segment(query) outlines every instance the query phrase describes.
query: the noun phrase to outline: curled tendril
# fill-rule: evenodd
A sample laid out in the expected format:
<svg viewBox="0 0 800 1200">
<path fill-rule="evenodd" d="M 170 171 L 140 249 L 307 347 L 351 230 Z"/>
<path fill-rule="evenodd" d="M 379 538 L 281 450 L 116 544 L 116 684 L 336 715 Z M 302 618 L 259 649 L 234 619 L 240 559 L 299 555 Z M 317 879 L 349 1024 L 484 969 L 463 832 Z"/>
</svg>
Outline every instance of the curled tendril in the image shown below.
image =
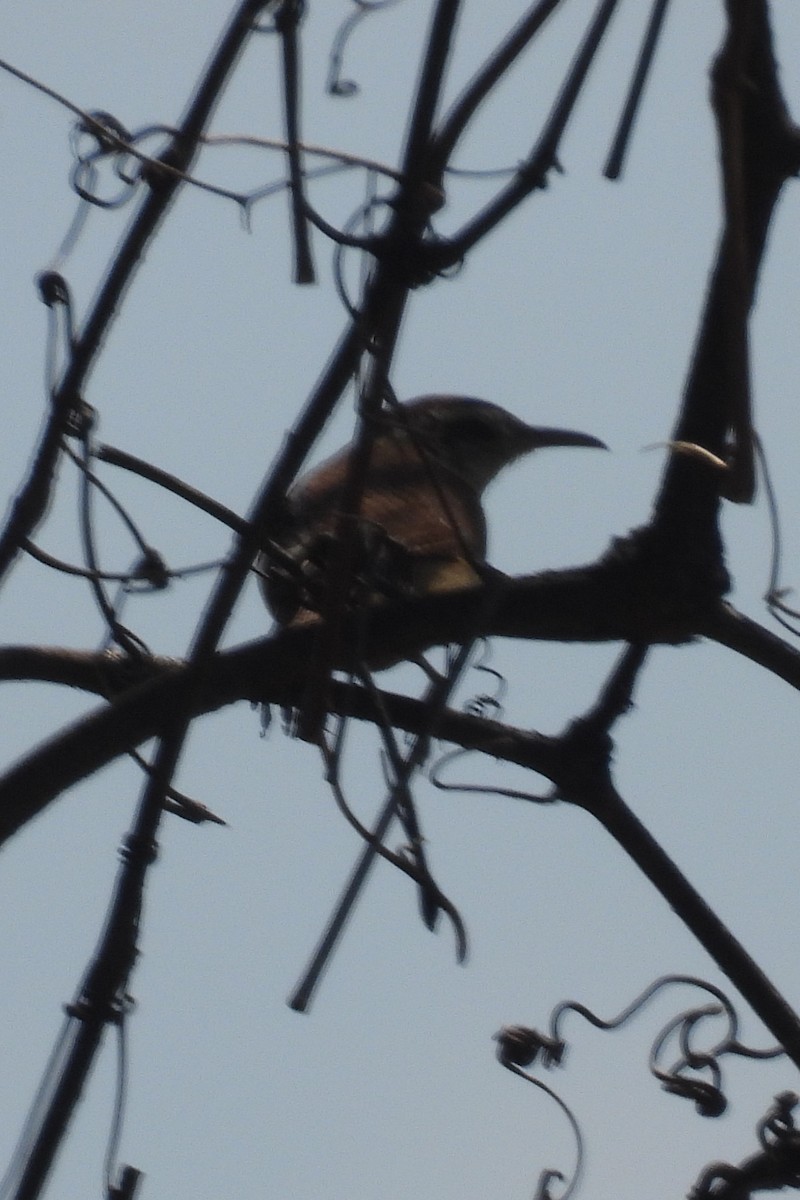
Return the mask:
<svg viewBox="0 0 800 1200">
<path fill-rule="evenodd" d="M 555 794 L 539 795 L 528 791 L 490 784 L 478 784 L 459 781 L 446 783 L 441 776 L 444 769 L 454 761 L 476 751 L 465 749 L 457 749 L 445 753 L 431 767 L 428 773 L 429 781 L 438 789 L 444 791 L 457 791 L 476 794 L 499 796 L 507 798 L 523 800 L 539 804 L 555 803 L 558 798 Z"/>
<path fill-rule="evenodd" d="M 596 1028 L 608 1031 L 618 1029 L 639 1013 L 650 1000 L 667 987 L 681 984 L 696 987 L 710 994 L 716 1002 L 686 1010 L 670 1020 L 657 1035 L 650 1053 L 650 1070 L 668 1092 L 692 1100 L 701 1116 L 719 1116 L 725 1111 L 727 1101 L 722 1090 L 721 1058 L 726 1055 L 763 1059 L 778 1057 L 786 1052 L 780 1046 L 758 1049 L 745 1046 L 738 1038 L 738 1017 L 728 997 L 715 985 L 691 976 L 669 975 L 656 980 L 615 1017 L 603 1020 L 581 1003 L 569 1001 L 557 1005 L 551 1014 L 549 1032 L 544 1034 L 511 1026 L 511 1034 L 502 1042 L 504 1055 L 517 1054 L 516 1062 L 524 1062 L 524 1054 L 531 1055 L 525 1066 L 538 1059 L 547 1068 L 561 1063 L 567 1044 L 561 1033 L 562 1021 L 569 1012 L 579 1015 Z M 723 1035 L 710 1048 L 698 1049 L 694 1043 L 698 1027 L 706 1028 L 707 1019 L 724 1017 L 726 1025 Z M 659 1059 L 669 1041 L 675 1037 L 679 1040 L 680 1056 L 670 1067 L 659 1066 Z M 701 1070 L 711 1075 L 711 1081 L 697 1077 Z"/>
<path fill-rule="evenodd" d="M 667 986 L 685 984 L 709 993 L 716 1002 L 689 1009 L 670 1020 L 654 1041 L 649 1066 L 667 1092 L 692 1100 L 700 1116 L 720 1116 L 728 1105 L 721 1086 L 720 1060 L 725 1053 L 764 1060 L 786 1054 L 781 1046 L 755 1050 L 742 1044 L 738 1037 L 738 1016 L 727 996 L 716 986 L 693 976 L 669 975 L 656 980 L 615 1017 L 603 1020 L 579 1002 L 562 1002 L 553 1009 L 547 1034 L 525 1026 L 506 1026 L 494 1037 L 498 1044 L 497 1057 L 503 1066 L 544 1090 L 558 1103 L 570 1120 L 578 1143 L 578 1160 L 574 1176 L 559 1200 L 567 1200 L 574 1190 L 582 1167 L 583 1153 L 580 1131 L 574 1117 L 558 1095 L 522 1068 L 538 1063 L 547 1069 L 562 1064 L 568 1045 L 559 1030 L 567 1013 L 577 1013 L 596 1028 L 608 1031 L 621 1027 Z M 706 1171 L 691 1195 L 692 1200 L 720 1200 L 724 1196 L 745 1196 L 745 1192 L 724 1190 L 743 1179 L 747 1171 L 770 1171 L 779 1164 L 782 1183 L 800 1179 L 800 1131 L 794 1125 L 793 1112 L 800 1099 L 793 1091 L 777 1095 L 775 1104 L 756 1128 L 763 1153 L 741 1168 L 718 1162 Z M 726 1019 L 725 1035 L 708 1049 L 699 1050 L 692 1044 L 696 1029 L 710 1017 Z M 656 1062 L 668 1039 L 678 1037 L 682 1057 L 668 1070 L 660 1069 Z M 565 1178 L 557 1172 L 542 1172 L 536 1200 L 553 1200 L 549 1189 L 551 1180 Z M 710 1072 L 711 1081 L 687 1074 L 689 1070 Z"/>
<path fill-rule="evenodd" d="M 472 669 L 487 674 L 494 680 L 495 686 L 494 694 L 481 693 L 468 700 L 464 706 L 464 712 L 477 717 L 485 717 L 490 712 L 495 719 L 501 719 L 503 714 L 503 703 L 508 687 L 506 678 L 497 670 L 488 665 L 491 654 L 490 644 L 482 638 L 479 658 L 472 665 Z"/>
<path fill-rule="evenodd" d="M 348 293 L 345 277 L 344 256 L 350 247 L 346 241 L 362 229 L 367 236 L 373 236 L 377 213 L 391 203 L 387 198 L 379 196 L 375 190 L 376 182 L 374 172 L 369 172 L 367 179 L 367 195 L 365 200 L 348 219 L 342 230 L 344 238 L 335 243 L 333 263 L 334 281 L 338 295 L 345 309 L 354 321 L 360 321 L 360 315 L 357 306 Z M 362 269 L 361 289 L 365 285 L 366 259 L 360 254 Z"/>
<path fill-rule="evenodd" d="M 340 97 L 350 97 L 358 93 L 360 86 L 353 80 L 347 80 L 342 77 L 342 63 L 346 45 L 356 28 L 365 17 L 398 2 L 398 0 L 353 0 L 357 10 L 342 22 L 332 44 L 326 88 L 328 94 Z"/>
<path fill-rule="evenodd" d="M 137 634 L 123 625 L 120 619 L 126 591 L 125 585 L 121 585 L 114 600 L 109 597 L 104 586 L 103 574 L 99 567 L 94 516 L 93 495 L 98 492 L 108 501 L 121 519 L 137 544 L 142 560 L 151 563 L 153 576 L 158 555 L 147 543 L 132 518 L 106 485 L 91 471 L 92 447 L 91 428 L 87 428 L 81 440 L 82 454 L 77 454 L 64 441 L 63 450 L 81 471 L 79 491 L 79 521 L 85 568 L 84 574 L 107 629 L 108 638 L 134 660 L 152 655 L 149 648 Z"/>
<path fill-rule="evenodd" d="M 695 1028 L 707 1019 L 725 1014 L 729 1019 L 729 1033 L 736 1018 L 728 1003 L 702 1006 L 680 1014 L 666 1025 L 654 1043 L 651 1053 L 651 1070 L 667 1092 L 687 1098 L 693 1101 L 699 1114 L 710 1117 L 720 1116 L 727 1108 L 727 1101 L 721 1089 L 722 1075 L 718 1060 L 719 1051 L 730 1043 L 730 1036 L 711 1051 L 699 1052 L 692 1046 L 691 1041 Z M 677 1032 L 682 1057 L 668 1070 L 663 1070 L 656 1065 L 659 1054 L 670 1038 Z M 707 1070 L 713 1079 L 710 1083 L 696 1077 L 684 1074 L 687 1070 L 696 1071 Z"/>
<path fill-rule="evenodd" d="M 793 1111 L 800 1100 L 796 1093 L 788 1091 L 776 1095 L 774 1103 L 755 1128 L 762 1151 L 749 1157 L 737 1166 L 723 1162 L 715 1162 L 704 1170 L 698 1182 L 688 1194 L 688 1200 L 743 1200 L 758 1191 L 777 1191 L 787 1187 L 796 1189 L 800 1184 L 800 1132 L 794 1125 Z"/>
<path fill-rule="evenodd" d="M 702 1080 L 682 1077 L 677 1075 L 664 1080 L 663 1087 L 668 1093 L 692 1100 L 699 1115 L 710 1117 L 717 1117 L 722 1115 L 727 1107 L 727 1100 L 719 1087 Z"/>
<path fill-rule="evenodd" d="M 76 153 L 79 157 L 78 140 L 83 134 L 89 135 L 96 147 L 96 153 L 116 153 L 120 148 L 120 143 L 128 143 L 131 139 L 131 134 L 123 124 L 112 114 L 103 110 L 96 110 L 88 113 L 86 118 L 82 118 L 77 121 L 73 132 L 73 136 Z"/>
<path fill-rule="evenodd" d="M 795 1092 L 786 1091 L 775 1096 L 775 1103 L 757 1126 L 757 1136 L 763 1149 L 774 1154 L 783 1154 L 789 1151 L 795 1155 L 800 1151 L 800 1132 L 794 1124 L 793 1111 L 800 1101 L 800 1097 Z"/>
<path fill-rule="evenodd" d="M 583 1169 L 584 1153 L 583 1140 L 579 1125 L 572 1111 L 558 1094 L 540 1080 L 529 1074 L 522 1066 L 530 1066 L 541 1053 L 547 1066 L 560 1061 L 564 1048 L 563 1044 L 557 1045 L 533 1030 L 520 1026 L 508 1026 L 494 1036 L 498 1044 L 497 1056 L 502 1065 L 515 1074 L 533 1085 L 550 1097 L 566 1115 L 572 1129 L 576 1145 L 576 1162 L 572 1176 L 558 1200 L 569 1200 L 576 1188 Z M 546 1167 L 540 1173 L 534 1200 L 555 1200 L 550 1186 L 555 1181 L 564 1182 L 567 1177 L 560 1171 Z"/>
<path fill-rule="evenodd" d="M 446 782 L 442 777 L 443 771 L 455 761 L 473 752 L 469 749 L 457 748 L 441 755 L 429 770 L 428 776 L 434 787 L 444 791 L 457 791 L 487 795 L 492 795 L 544 804 L 554 803 L 557 798 L 554 794 L 543 796 L 528 791 L 489 784 L 477 784 L 469 782 Z M 473 665 L 474 669 L 490 675 L 495 681 L 495 694 L 483 693 L 473 696 L 464 704 L 464 711 L 475 717 L 501 719 L 504 710 L 502 702 L 507 688 L 507 681 L 499 671 L 487 665 L 490 650 L 487 643 L 483 642 L 481 656 Z"/>
<path fill-rule="evenodd" d="M 702 1116 L 718 1116 L 726 1110 L 727 1102 L 722 1091 L 722 1073 L 719 1059 L 728 1054 L 764 1059 L 778 1056 L 784 1053 L 781 1047 L 758 1050 L 746 1047 L 738 1039 L 738 1018 L 732 1005 L 724 993 L 709 984 L 694 980 L 696 986 L 701 986 L 713 994 L 719 1000 L 719 1004 L 709 1005 L 686 1011 L 668 1023 L 654 1043 L 651 1055 L 651 1070 L 666 1090 L 692 1099 Z M 727 1023 L 727 1030 L 724 1036 L 706 1050 L 698 1051 L 693 1044 L 696 1031 L 701 1025 L 705 1027 L 707 1018 L 725 1016 Z M 668 1070 L 658 1068 L 658 1058 L 673 1033 L 678 1034 L 681 1056 Z M 711 1084 L 685 1073 L 703 1070 L 711 1073 Z"/>
<path fill-rule="evenodd" d="M 108 209 L 115 209 L 126 203 L 142 176 L 142 162 L 131 150 L 136 142 L 155 131 L 150 127 L 136 134 L 131 133 L 112 114 L 102 111 L 93 111 L 75 122 L 70 138 L 71 148 L 75 161 L 71 174 L 71 185 L 80 198 L 93 205 Z M 114 178 L 123 185 L 107 198 L 99 193 L 99 164 L 111 161 Z"/>
</svg>

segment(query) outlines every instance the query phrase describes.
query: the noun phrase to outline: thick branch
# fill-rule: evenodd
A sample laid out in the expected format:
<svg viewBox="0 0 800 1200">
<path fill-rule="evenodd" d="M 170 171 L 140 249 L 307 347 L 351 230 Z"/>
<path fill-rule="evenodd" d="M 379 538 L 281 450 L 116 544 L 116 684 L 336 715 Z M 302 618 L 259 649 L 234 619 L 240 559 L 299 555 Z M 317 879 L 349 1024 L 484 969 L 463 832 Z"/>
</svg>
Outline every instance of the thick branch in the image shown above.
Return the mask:
<svg viewBox="0 0 800 1200">
<path fill-rule="evenodd" d="M 239 701 L 292 706 L 301 701 L 306 681 L 297 666 L 312 661 L 317 630 L 311 627 L 284 632 L 216 655 L 201 673 L 173 660 L 158 659 L 135 669 L 121 656 L 32 647 L 12 647 L 0 651 L 0 680 L 44 680 L 115 698 L 110 703 L 36 749 L 0 779 L 0 843 L 71 786 L 158 733 L 168 719 L 184 705 L 194 718 Z M 638 605 L 629 598 L 615 607 L 599 589 L 589 568 L 509 580 L 504 598 L 492 606 L 491 624 L 475 630 L 476 617 L 488 610 L 484 589 L 479 588 L 386 607 L 371 614 L 365 645 L 401 658 L 401 645 L 468 640 L 478 633 L 563 641 L 677 642 L 698 634 L 710 637 L 764 666 L 800 690 L 800 653 L 721 602 L 697 611 L 694 621 Z M 482 719 L 447 711 L 436 725 L 438 738 L 537 770 L 554 781 L 559 759 L 556 742 Z M 364 689 L 333 682 L 330 693 L 330 711 L 375 723 L 383 718 Z M 382 702 L 393 726 L 417 734 L 428 729 L 429 713 L 421 701 L 384 693 Z M 586 604 L 594 595 L 598 609 Z"/>
<path fill-rule="evenodd" d="M 715 68 L 715 91 L 724 174 L 725 223 L 685 390 L 683 404 L 673 435 L 674 440 L 697 444 L 725 459 L 727 431 L 735 428 L 738 441 L 750 433 L 742 428 L 742 389 L 735 373 L 746 368 L 746 318 L 752 307 L 769 228 L 781 187 L 800 168 L 800 140 L 796 126 L 790 121 L 780 89 L 765 0 L 729 4 L 729 31 Z M 726 491 L 718 473 L 689 458 L 676 454 L 669 461 L 655 511 L 655 519 L 668 535 L 690 546 L 707 545 L 700 553 L 721 552 L 717 524 L 720 496 Z M 736 102 L 736 120 L 730 120 L 732 91 Z"/>
<path fill-rule="evenodd" d="M 109 706 L 37 749 L 0 780 L 0 842 L 64 790 L 162 730 L 185 707 L 187 720 L 241 700 L 289 706 L 301 703 L 321 626 L 289 630 L 212 657 L 198 670 L 170 660 L 156 660 L 135 669 L 124 657 L 14 647 L 0 652 L 0 679 L 43 679 L 114 697 Z M 431 645 L 470 641 L 477 636 L 501 635 L 533 639 L 570 641 L 683 642 L 702 632 L 753 656 L 754 630 L 746 628 L 737 647 L 734 621 L 712 596 L 686 596 L 680 605 L 658 589 L 658 577 L 639 576 L 631 563 L 607 560 L 597 566 L 507 580 L 488 605 L 486 588 L 476 588 L 378 608 L 345 626 L 342 645 L 360 644 L 373 662 L 396 662 Z M 482 721 L 446 713 L 437 727 L 437 736 L 541 769 L 541 765 L 519 757 L 519 735 Z M 375 722 L 381 716 L 363 691 L 333 683 L 329 699 L 329 710 Z M 391 695 L 385 700 L 391 723 L 412 733 L 427 730 L 429 715 L 422 703 Z M 774 638 L 770 640 L 771 668 L 800 687 L 800 655 Z"/>
<path fill-rule="evenodd" d="M 40 812 L 62 792 L 158 733 L 174 712 L 190 709 L 193 718 L 242 699 L 290 704 L 302 696 L 302 680 L 296 676 L 298 637 L 285 635 L 244 646 L 216 657 L 201 678 L 187 669 L 168 664 L 156 676 L 128 690 L 111 703 L 58 734 L 15 765 L 0 780 L 0 844 Z M 550 739 L 471 716 L 445 711 L 437 722 L 437 737 L 530 767 L 547 775 L 557 760 L 554 743 Z M 380 710 L 365 689 L 333 682 L 330 691 L 331 711 L 380 724 L 388 716 L 393 726 L 416 734 L 428 730 L 431 716 L 425 703 L 389 693 L 382 693 Z M 87 684 L 102 677 L 107 685 L 113 681 L 115 663 L 96 655 L 87 655 L 82 665 L 73 654 L 67 674 L 74 682 L 82 675 Z M 15 650 L 18 667 L 26 657 L 32 664 L 38 652 L 42 666 L 46 652 Z M 126 668 L 118 659 L 120 677 Z"/>
</svg>

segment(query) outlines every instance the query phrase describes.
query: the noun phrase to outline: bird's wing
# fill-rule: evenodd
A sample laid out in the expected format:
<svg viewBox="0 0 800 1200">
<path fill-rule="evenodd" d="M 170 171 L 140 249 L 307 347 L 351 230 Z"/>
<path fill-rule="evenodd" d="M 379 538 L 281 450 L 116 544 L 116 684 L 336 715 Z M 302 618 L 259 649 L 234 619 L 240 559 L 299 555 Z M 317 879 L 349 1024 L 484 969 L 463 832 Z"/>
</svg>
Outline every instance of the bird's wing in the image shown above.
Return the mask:
<svg viewBox="0 0 800 1200">
<path fill-rule="evenodd" d="M 406 459 L 381 464 L 380 476 L 374 468 L 368 472 L 359 513 L 360 518 L 377 526 L 414 556 L 449 559 L 462 558 L 483 561 L 486 551 L 486 524 L 480 497 L 460 478 L 434 465 L 429 467 L 416 457 L 413 463 Z M 336 531 L 341 511 L 341 463 L 338 456 L 295 487 L 289 498 L 291 508 L 298 520 L 296 530 L 302 540 L 306 531 L 332 534 Z"/>
<path fill-rule="evenodd" d="M 373 465 L 367 473 L 358 519 L 361 564 L 356 571 L 368 580 L 373 570 L 377 597 L 398 592 L 425 593 L 474 585 L 480 579 L 472 564 L 484 562 L 486 547 L 486 524 L 479 496 L 459 477 L 435 465 L 429 466 L 415 454 L 384 453 L 379 467 Z M 299 577 L 309 585 L 324 577 L 330 549 L 330 539 L 338 534 L 342 509 L 343 480 L 347 474 L 346 452 L 342 452 L 299 481 L 289 494 L 287 529 L 275 542 L 298 564 L 300 577 L 262 556 L 259 562 L 264 599 L 280 624 L 314 618 L 302 604 Z M 369 532 L 377 530 L 380 535 L 376 540 Z"/>
</svg>

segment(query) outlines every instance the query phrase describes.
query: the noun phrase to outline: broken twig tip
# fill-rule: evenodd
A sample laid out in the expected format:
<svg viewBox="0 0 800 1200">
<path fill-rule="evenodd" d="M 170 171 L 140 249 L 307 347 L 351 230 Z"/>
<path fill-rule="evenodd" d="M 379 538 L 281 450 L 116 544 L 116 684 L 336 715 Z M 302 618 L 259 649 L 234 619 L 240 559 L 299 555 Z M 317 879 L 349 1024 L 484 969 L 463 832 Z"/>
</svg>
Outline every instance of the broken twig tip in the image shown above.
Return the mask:
<svg viewBox="0 0 800 1200">
<path fill-rule="evenodd" d="M 660 449 L 666 449 L 674 453 L 699 460 L 721 471 L 729 471 L 730 467 L 727 462 L 712 452 L 696 443 L 678 440 L 652 443 L 642 446 L 642 452 Z"/>
</svg>

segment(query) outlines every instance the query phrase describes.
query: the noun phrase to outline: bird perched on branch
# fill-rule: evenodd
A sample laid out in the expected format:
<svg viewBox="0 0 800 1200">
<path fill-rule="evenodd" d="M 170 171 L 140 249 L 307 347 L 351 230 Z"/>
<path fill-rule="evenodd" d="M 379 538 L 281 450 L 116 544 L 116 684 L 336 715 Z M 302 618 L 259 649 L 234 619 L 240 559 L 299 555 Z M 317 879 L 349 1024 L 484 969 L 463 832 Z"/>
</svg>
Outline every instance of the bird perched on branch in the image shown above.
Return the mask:
<svg viewBox="0 0 800 1200">
<path fill-rule="evenodd" d="M 341 510 L 356 451 L 354 442 L 298 480 L 287 496 L 287 523 L 272 539 L 279 551 L 264 550 L 258 558 L 264 600 L 280 625 L 306 624 L 324 611 L 326 590 L 340 537 L 351 538 L 345 603 L 352 608 L 386 599 L 414 596 L 477 585 L 486 569 L 487 530 L 481 495 L 501 470 L 525 454 L 547 446 L 606 447 L 592 435 L 562 429 L 530 426 L 494 403 L 460 396 L 432 395 L 382 410 L 378 416 L 359 504 L 349 529 Z"/>
</svg>

